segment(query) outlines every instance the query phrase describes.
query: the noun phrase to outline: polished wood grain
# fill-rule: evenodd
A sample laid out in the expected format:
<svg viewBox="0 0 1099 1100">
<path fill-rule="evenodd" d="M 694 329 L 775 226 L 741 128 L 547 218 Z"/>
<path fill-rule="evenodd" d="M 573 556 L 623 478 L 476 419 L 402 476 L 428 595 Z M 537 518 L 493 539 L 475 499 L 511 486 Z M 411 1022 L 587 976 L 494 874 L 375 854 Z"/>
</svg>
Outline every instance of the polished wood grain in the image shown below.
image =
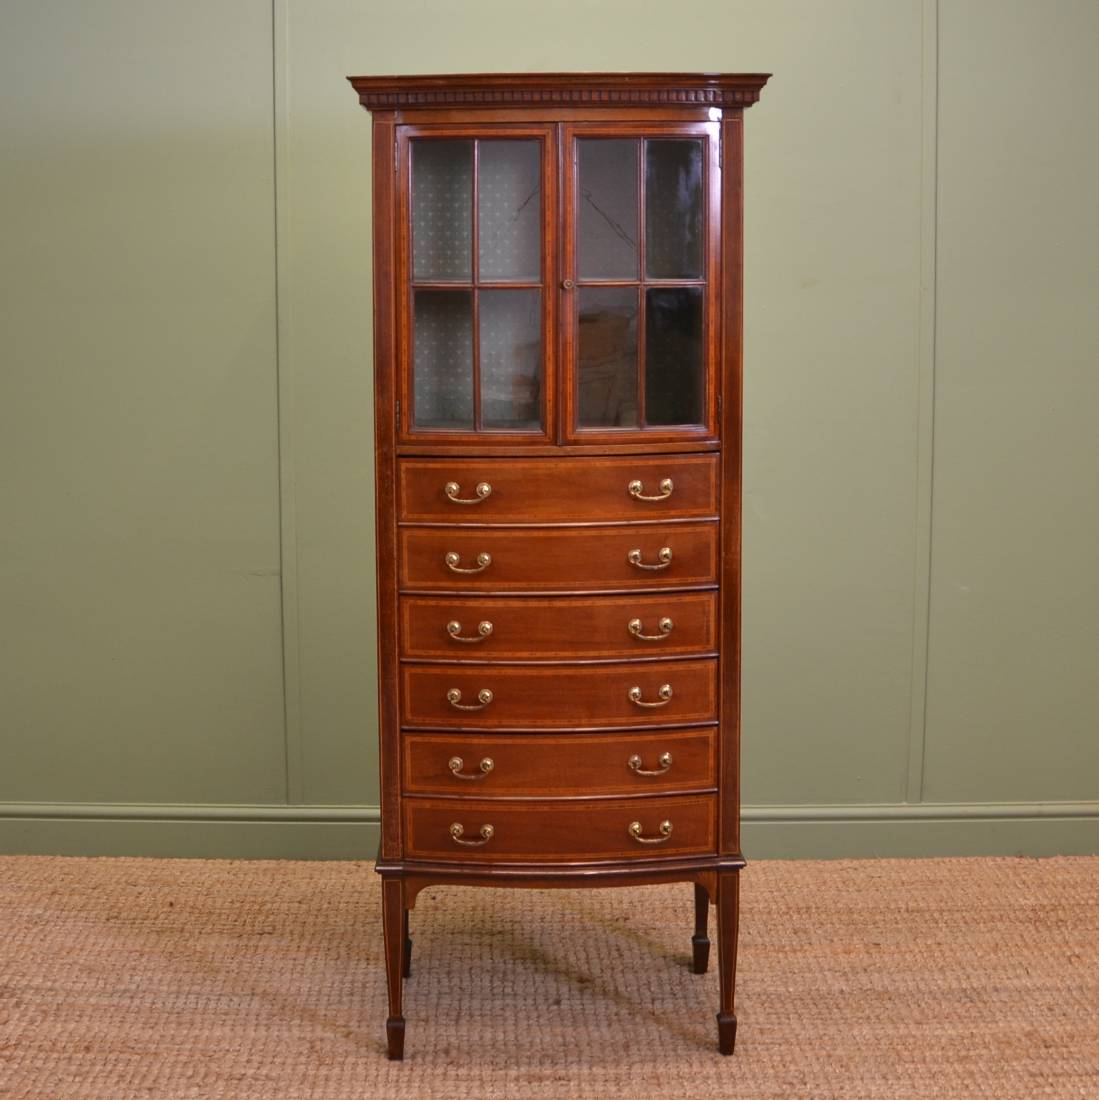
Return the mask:
<svg viewBox="0 0 1099 1100">
<path fill-rule="evenodd" d="M 739 872 L 722 871 L 717 875 L 716 900 L 718 931 L 719 981 L 720 993 L 717 1017 L 719 1036 L 719 1049 L 721 1054 L 730 1055 L 734 1052 L 737 1022 L 734 1010 L 734 998 L 737 955 L 739 904 Z"/>
<path fill-rule="evenodd" d="M 689 522 L 629 527 L 547 527 L 543 528 L 401 527 L 398 538 L 400 585 L 405 591 L 494 592 L 520 593 L 696 587 L 715 584 L 718 572 L 718 529 L 715 523 Z M 474 573 L 460 573 L 447 566 L 446 556 L 457 553 L 457 569 L 477 569 L 479 555 L 488 554 L 491 562 Z M 666 548 L 672 555 L 665 569 L 644 568 L 662 564 L 660 554 Z M 629 554 L 640 550 L 639 565 L 630 564 Z"/>
<path fill-rule="evenodd" d="M 523 662 L 630 659 L 645 660 L 716 653 L 718 593 L 708 590 L 660 594 L 641 592 L 625 596 L 505 597 L 442 597 L 405 595 L 400 602 L 400 650 L 403 658 L 484 663 L 502 660 Z"/>
<path fill-rule="evenodd" d="M 508 107 L 478 108 L 477 116 L 494 125 L 513 123 L 529 123 L 533 117 L 552 117 L 555 121 L 642 122 L 651 123 L 655 121 L 678 122 L 701 122 L 712 121 L 714 108 L 683 103 L 666 106 L 632 107 L 628 106 L 547 107 L 540 110 L 532 108 Z M 393 114 L 396 122 L 420 125 L 448 124 L 452 125 L 469 123 L 470 113 L 469 109 L 426 106 L 395 107 Z"/>
<path fill-rule="evenodd" d="M 719 815 L 719 843 L 721 852 L 734 855 L 740 852 L 740 807 L 739 776 L 741 708 L 740 704 L 742 419 L 743 392 L 742 345 L 743 313 L 742 273 L 743 261 L 743 119 L 737 116 L 722 123 L 726 170 L 723 177 L 722 264 L 724 286 L 721 353 L 724 394 L 722 431 L 724 440 L 721 482 L 721 573 L 722 595 L 720 614 L 721 652 L 721 721 L 720 769 L 723 794 Z"/>
<path fill-rule="evenodd" d="M 405 1022 L 402 1013 L 402 990 L 405 929 L 404 915 L 405 911 L 403 893 L 399 879 L 383 880 L 383 927 L 386 964 L 389 1015 L 386 1022 L 387 1050 L 389 1060 L 399 1060 L 403 1058 Z"/>
<path fill-rule="evenodd" d="M 402 926 L 403 946 L 401 965 L 401 974 L 403 978 L 408 978 L 411 974 L 412 939 L 409 933 L 409 911 L 406 907 L 403 912 L 403 922 Z"/>
<path fill-rule="evenodd" d="M 413 909 L 420 889 L 433 884 L 469 885 L 515 888 L 564 889 L 591 886 L 615 887 L 690 882 L 701 882 L 716 893 L 716 877 L 721 870 L 741 870 L 745 865 L 743 858 L 697 854 L 643 860 L 571 861 L 547 862 L 511 862 L 494 866 L 477 865 L 450 859 L 410 859 L 403 857 L 400 861 L 375 863 L 375 871 L 384 878 L 397 877 L 403 883 L 405 906 Z"/>
<path fill-rule="evenodd" d="M 560 729 L 635 728 L 714 722 L 717 716 L 717 660 L 707 659 L 640 664 L 525 666 L 505 665 L 475 666 L 403 663 L 401 670 L 400 711 L 404 727 L 482 729 Z M 456 703 L 448 699 L 451 692 L 461 693 Z M 484 692 L 491 692 L 491 702 L 482 702 Z M 640 703 L 629 697 L 636 687 Z"/>
<path fill-rule="evenodd" d="M 717 516 L 719 475 L 717 455 L 661 456 L 637 455 L 626 458 L 572 458 L 561 461 L 541 459 L 402 459 L 398 464 L 398 501 L 400 522 L 460 524 L 605 522 L 713 517 Z M 645 501 L 630 493 L 630 485 L 640 480 L 642 496 L 664 498 Z M 468 503 L 458 503 L 446 494 L 449 483 L 460 487 L 453 495 Z M 478 485 L 490 485 L 489 495 L 480 498 L 475 490 Z M 665 496 L 660 486 L 666 479 L 672 482 L 671 494 Z"/>
<path fill-rule="evenodd" d="M 708 937 L 708 914 L 710 903 L 709 893 L 703 884 L 695 883 L 694 890 L 695 925 L 692 939 L 692 969 L 695 974 L 704 974 L 707 970 L 711 943 Z"/>
<path fill-rule="evenodd" d="M 525 458 L 538 457 L 560 458 L 572 456 L 597 457 L 607 455 L 623 455 L 639 453 L 637 444 L 628 442 L 602 443 L 583 442 L 578 444 L 560 443 L 547 445 L 534 443 L 516 445 L 513 440 L 486 448 L 481 448 L 473 442 L 459 444 L 413 441 L 396 445 L 396 451 L 399 456 L 426 457 L 468 457 L 472 456 Z M 644 441 L 644 455 L 720 452 L 720 441 L 700 436 L 696 438 L 689 437 L 667 441 Z"/>
<path fill-rule="evenodd" d="M 349 77 L 363 105 L 373 111 L 374 339 L 381 845 L 376 870 L 382 875 L 389 1057 L 404 1055 L 403 979 L 412 971 L 408 913 L 423 889 L 436 884 L 553 888 L 686 882 L 696 891 L 692 968 L 707 966 L 709 905 L 715 905 L 719 971 L 718 1049 L 731 1053 L 736 1031 L 733 996 L 738 915 L 740 702 L 743 109 L 758 99 L 765 74 L 553 73 Z M 541 142 L 543 421 L 537 432 L 417 430 L 413 409 L 408 142 L 459 135 L 480 139 L 526 136 Z M 702 136 L 706 143 L 705 178 L 704 423 L 647 429 L 580 430 L 575 417 L 575 139 L 581 135 Z M 676 490 L 667 501 L 643 502 L 621 495 L 625 467 L 645 485 L 671 476 Z M 441 491 L 447 481 L 493 483 L 493 493 L 476 505 L 452 504 Z M 665 682 L 674 688 L 665 707 L 637 708 L 623 692 L 637 685 L 641 701 L 658 702 Z M 650 641 L 623 630 L 626 617 L 639 619 Z M 474 711 L 453 708 L 445 695 L 452 686 Z M 492 684 L 492 701 L 482 706 L 477 693 Z M 477 295 L 476 265 L 468 286 Z"/>
<path fill-rule="evenodd" d="M 397 579 L 394 404 L 397 383 L 394 369 L 396 338 L 393 274 L 396 230 L 393 215 L 393 178 L 389 162 L 395 135 L 391 113 L 378 111 L 373 118 L 373 212 L 374 220 L 373 265 L 375 425 L 374 432 L 377 481 L 375 500 L 375 531 L 377 554 L 377 669 L 379 683 L 394 683 L 397 675 Z M 393 859 L 401 853 L 401 836 L 398 719 L 395 695 L 379 691 L 378 700 L 381 819 L 380 856 Z"/>
<path fill-rule="evenodd" d="M 403 735 L 404 794 L 439 794 L 460 797 L 585 797 L 712 790 L 716 781 L 716 727 L 621 734 L 575 734 L 570 736 L 529 734 L 407 733 Z M 456 758 L 462 761 L 456 769 L 451 764 Z"/>
<path fill-rule="evenodd" d="M 714 795 L 683 795 L 637 799 L 615 799 L 598 802 L 568 801 L 520 801 L 409 799 L 402 801 L 409 854 L 412 858 L 442 858 L 464 862 L 539 861 L 622 859 L 644 860 L 673 855 L 713 852 L 716 842 L 716 801 Z M 462 841 L 481 841 L 484 827 L 492 826 L 492 838 L 466 847 L 450 834 L 454 824 L 462 825 Z M 630 835 L 630 825 L 639 822 L 642 840 Z M 661 823 L 671 822 L 670 835 L 662 837 Z"/>
<path fill-rule="evenodd" d="M 371 110 L 423 107 L 463 108 L 468 120 L 470 108 L 522 107 L 529 116 L 542 108 L 552 108 L 556 118 L 561 108 L 578 107 L 604 108 L 609 104 L 656 108 L 672 105 L 699 105 L 709 108 L 743 108 L 755 103 L 771 74 L 665 73 L 590 72 L 582 73 L 531 73 L 527 72 L 396 76 L 351 76 L 347 78 L 359 96 L 360 104 Z"/>
</svg>

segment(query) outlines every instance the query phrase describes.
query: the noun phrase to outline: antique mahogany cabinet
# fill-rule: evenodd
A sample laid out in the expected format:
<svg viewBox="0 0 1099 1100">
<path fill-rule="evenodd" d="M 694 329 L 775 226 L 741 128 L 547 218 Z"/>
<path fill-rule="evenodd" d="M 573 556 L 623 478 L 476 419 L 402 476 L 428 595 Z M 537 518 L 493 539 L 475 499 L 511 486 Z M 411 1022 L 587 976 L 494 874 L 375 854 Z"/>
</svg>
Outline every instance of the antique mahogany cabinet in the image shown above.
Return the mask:
<svg viewBox="0 0 1099 1100">
<path fill-rule="evenodd" d="M 388 1056 L 403 1056 L 402 979 L 410 974 L 409 911 L 426 885 L 572 887 L 690 882 L 694 887 L 693 970 L 706 970 L 708 906 L 716 906 L 719 971 L 718 1049 L 732 1053 L 740 850 L 738 822 L 743 109 L 758 100 L 766 75 L 610 73 L 350 77 L 362 105 L 372 112 L 379 668 L 383 920 L 389 1003 Z"/>
</svg>

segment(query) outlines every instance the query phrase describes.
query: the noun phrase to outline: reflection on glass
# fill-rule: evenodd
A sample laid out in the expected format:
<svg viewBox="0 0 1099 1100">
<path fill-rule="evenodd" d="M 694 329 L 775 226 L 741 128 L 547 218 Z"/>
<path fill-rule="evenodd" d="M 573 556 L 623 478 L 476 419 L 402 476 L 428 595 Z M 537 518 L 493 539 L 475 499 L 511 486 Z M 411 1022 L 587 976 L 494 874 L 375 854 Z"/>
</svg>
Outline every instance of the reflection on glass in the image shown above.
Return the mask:
<svg viewBox="0 0 1099 1100">
<path fill-rule="evenodd" d="M 703 288 L 699 286 L 647 288 L 646 293 L 645 343 L 645 420 L 649 425 L 675 425 L 698 424 L 702 422 L 703 391 L 702 372 L 702 318 Z"/>
<path fill-rule="evenodd" d="M 635 139 L 581 139 L 577 141 L 579 164 L 578 228 L 578 272 L 581 279 L 636 279 L 638 275 L 638 169 L 639 141 Z"/>
<path fill-rule="evenodd" d="M 646 268 L 648 278 L 671 279 L 702 278 L 702 142 L 697 140 L 663 140 L 651 139 L 646 142 Z"/>
<path fill-rule="evenodd" d="M 441 429 L 473 428 L 472 293 L 467 290 L 416 290 L 414 297 L 414 422 L 417 427 Z"/>
<path fill-rule="evenodd" d="M 468 281 L 471 277 L 473 142 L 468 140 L 419 140 L 412 141 L 412 230 L 413 278 L 418 281 Z"/>
<path fill-rule="evenodd" d="M 540 426 L 541 380 L 541 291 L 536 289 L 502 290 L 485 289 L 479 292 L 479 338 L 482 424 L 485 428 L 537 430 Z"/>
<path fill-rule="evenodd" d="M 540 172 L 540 142 L 533 140 L 486 140 L 480 142 L 478 157 L 478 223 L 480 280 L 539 282 L 541 265 Z"/>
<path fill-rule="evenodd" d="M 638 349 L 637 313 L 638 291 L 636 287 L 584 287 L 579 292 L 578 329 L 578 418 L 580 427 L 636 427 L 638 423 L 637 393 Z"/>
</svg>

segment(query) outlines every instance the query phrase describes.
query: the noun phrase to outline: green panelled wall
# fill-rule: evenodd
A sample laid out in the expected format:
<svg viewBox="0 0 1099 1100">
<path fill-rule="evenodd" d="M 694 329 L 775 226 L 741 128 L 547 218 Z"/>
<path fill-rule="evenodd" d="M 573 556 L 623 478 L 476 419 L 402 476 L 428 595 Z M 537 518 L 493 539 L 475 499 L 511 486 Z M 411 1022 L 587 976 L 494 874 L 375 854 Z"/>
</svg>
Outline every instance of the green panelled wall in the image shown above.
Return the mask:
<svg viewBox="0 0 1099 1100">
<path fill-rule="evenodd" d="M 1092 131 L 1099 104 L 1099 6 L 1080 2 L 704 0 L 675 9 L 647 0 L 560 3 L 289 0 L 162 4 L 16 1 L 0 14 L 0 200 L 5 222 L 0 309 L 0 851 L 369 858 L 377 819 L 372 458 L 369 122 L 343 78 L 347 73 L 621 69 L 773 71 L 776 75 L 746 119 L 746 396 L 744 550 L 744 783 L 748 856 L 1099 852 L 1099 584 L 1099 454 L 1092 422 L 1099 404 L 1099 156 Z"/>
<path fill-rule="evenodd" d="M 261 2 L 219 5 L 24 3 L 4 3 L 0 25 L 0 209 L 3 219 L 0 301 L 0 803 L 170 803 L 283 801 L 286 794 L 280 623 L 278 432 L 270 8 Z"/>
<path fill-rule="evenodd" d="M 937 800 L 1051 800 L 1099 799 L 1099 338 L 1099 74 L 1099 3 L 1082 1 L 1018 6 L 1008 20 L 992 4 L 944 4 L 942 12 L 938 320 L 935 421 L 935 476 L 925 796 Z M 1008 56 L 1012 69 L 993 79 Z"/>
</svg>

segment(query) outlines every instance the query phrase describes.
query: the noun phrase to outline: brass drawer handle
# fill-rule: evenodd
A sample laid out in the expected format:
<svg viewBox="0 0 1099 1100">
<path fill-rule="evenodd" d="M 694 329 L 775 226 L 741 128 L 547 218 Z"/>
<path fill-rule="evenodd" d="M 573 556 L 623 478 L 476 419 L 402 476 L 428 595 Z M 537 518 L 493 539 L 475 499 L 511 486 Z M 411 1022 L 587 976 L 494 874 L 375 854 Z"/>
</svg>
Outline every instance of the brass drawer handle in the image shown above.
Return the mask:
<svg viewBox="0 0 1099 1100">
<path fill-rule="evenodd" d="M 637 618 L 631 619 L 627 625 L 629 633 L 640 640 L 651 641 L 660 641 L 665 639 L 673 629 L 673 620 L 668 617 L 662 617 L 658 623 L 659 634 L 651 635 L 644 634 L 641 620 Z"/>
<path fill-rule="evenodd" d="M 461 637 L 461 623 L 455 620 L 451 620 L 446 625 L 446 632 L 453 641 L 465 643 L 479 643 L 492 634 L 494 628 L 492 622 L 487 620 L 479 622 L 477 629 L 478 635 L 471 637 Z"/>
<path fill-rule="evenodd" d="M 673 760 L 670 752 L 663 752 L 658 760 L 660 767 L 655 770 L 645 770 L 642 766 L 643 762 L 641 756 L 637 754 L 631 755 L 627 761 L 628 767 L 638 775 L 650 777 L 664 775 L 672 765 Z"/>
<path fill-rule="evenodd" d="M 659 701 L 653 702 L 642 701 L 642 689 L 638 686 L 634 686 L 629 689 L 628 694 L 629 700 L 639 707 L 654 708 L 665 706 L 673 698 L 673 691 L 670 684 L 665 683 L 658 689 Z"/>
<path fill-rule="evenodd" d="M 457 709 L 468 711 L 475 711 L 483 709 L 493 701 L 493 694 L 490 689 L 484 688 L 479 691 L 477 696 L 479 701 L 477 704 L 461 704 L 462 692 L 457 688 L 451 688 L 446 692 L 446 697 L 451 706 Z"/>
<path fill-rule="evenodd" d="M 459 756 L 452 756 L 448 762 L 448 768 L 456 778 L 467 780 L 476 780 L 481 779 L 488 775 L 494 768 L 494 760 L 490 757 L 486 757 L 481 760 L 479 766 L 479 772 L 468 774 L 461 772 L 465 761 Z"/>
<path fill-rule="evenodd" d="M 479 482 L 475 487 L 475 497 L 462 499 L 458 495 L 462 489 L 457 482 L 449 481 L 444 485 L 444 493 L 451 502 L 466 505 L 480 504 L 492 494 L 492 486 L 486 482 Z"/>
<path fill-rule="evenodd" d="M 658 553 L 659 564 L 645 564 L 642 560 L 642 550 L 634 548 L 629 551 L 627 557 L 629 563 L 638 568 L 652 571 L 665 569 L 672 563 L 673 553 L 670 547 L 662 547 Z"/>
<path fill-rule="evenodd" d="M 464 568 L 459 565 L 461 558 L 457 552 L 451 551 L 446 553 L 444 560 L 447 567 L 453 572 L 463 574 L 471 574 L 480 573 L 492 563 L 491 555 L 486 552 L 481 552 L 476 555 L 477 566 L 469 568 Z"/>
<path fill-rule="evenodd" d="M 629 482 L 627 488 L 630 496 L 639 501 L 658 502 L 669 498 L 673 491 L 673 481 L 669 478 L 664 478 L 659 482 L 659 495 L 644 495 L 644 487 L 641 480 L 633 480 Z"/>
<path fill-rule="evenodd" d="M 480 846 L 492 839 L 494 835 L 494 827 L 490 824 L 483 825 L 479 831 L 481 839 L 462 839 L 464 828 L 460 823 L 455 822 L 451 824 L 449 831 L 451 837 L 455 843 L 468 846 Z"/>
<path fill-rule="evenodd" d="M 630 836 L 639 843 L 646 844 L 659 844 L 668 840 L 673 830 L 671 820 L 663 820 L 659 826 L 660 837 L 646 837 L 642 835 L 643 826 L 638 820 L 629 824 L 628 831 Z"/>
</svg>

